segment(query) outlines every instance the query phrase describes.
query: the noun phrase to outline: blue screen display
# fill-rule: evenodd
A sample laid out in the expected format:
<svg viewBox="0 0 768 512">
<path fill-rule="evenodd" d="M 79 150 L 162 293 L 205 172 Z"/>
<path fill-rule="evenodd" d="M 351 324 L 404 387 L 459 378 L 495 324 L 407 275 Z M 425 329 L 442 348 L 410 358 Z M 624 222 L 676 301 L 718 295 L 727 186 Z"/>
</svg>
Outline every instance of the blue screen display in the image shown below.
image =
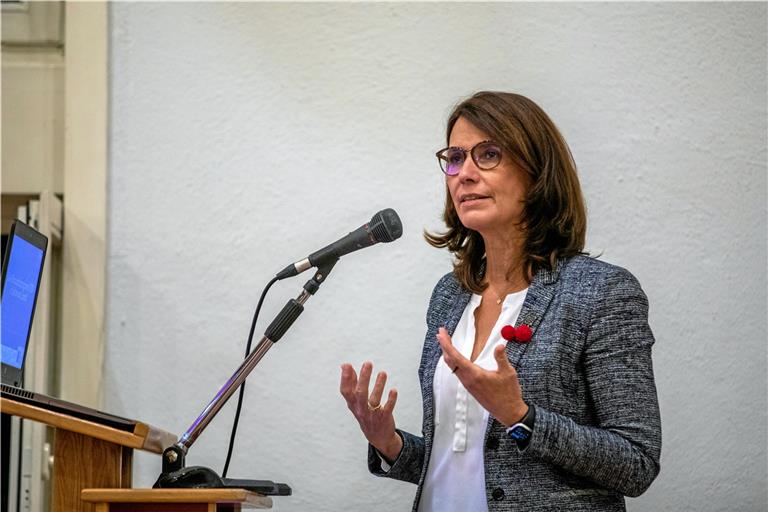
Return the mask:
<svg viewBox="0 0 768 512">
<path fill-rule="evenodd" d="M 0 358 L 3 363 L 20 369 L 22 367 L 36 296 L 36 292 L 42 265 L 43 251 L 20 237 L 14 235 L 10 248 L 11 252 L 8 261 L 5 281 L 3 285 L 0 316 L 1 350 Z"/>
</svg>

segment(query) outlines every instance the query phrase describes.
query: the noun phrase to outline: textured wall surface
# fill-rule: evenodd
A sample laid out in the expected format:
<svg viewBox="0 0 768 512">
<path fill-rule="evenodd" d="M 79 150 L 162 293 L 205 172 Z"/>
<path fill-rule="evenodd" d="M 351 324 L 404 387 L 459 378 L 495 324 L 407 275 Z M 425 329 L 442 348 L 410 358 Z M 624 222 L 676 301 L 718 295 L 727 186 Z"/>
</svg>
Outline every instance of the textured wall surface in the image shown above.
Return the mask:
<svg viewBox="0 0 768 512">
<path fill-rule="evenodd" d="M 106 408 L 181 433 L 239 364 L 253 311 L 262 287 L 276 271 L 352 229 L 383 207 L 395 207 L 406 225 L 402 240 L 345 257 L 294 327 L 257 368 L 249 380 L 231 476 L 285 481 L 296 489 L 293 497 L 276 500 L 276 510 L 408 510 L 415 490 L 413 485 L 375 479 L 366 473 L 364 440 L 338 392 L 339 363 L 372 360 L 401 392 L 395 416 L 401 428 L 419 432 L 422 411 L 416 376 L 427 301 L 434 282 L 451 267 L 448 255 L 425 245 L 421 230 L 439 228 L 444 185 L 432 153 L 443 145 L 443 123 L 453 103 L 477 89 L 514 90 L 537 100 L 561 128 L 577 161 L 590 213 L 588 249 L 633 271 L 650 297 L 651 323 L 657 338 L 654 357 L 664 429 L 661 476 L 644 496 L 628 500 L 630 511 L 680 511 L 766 510 L 766 4 L 336 4 L 116 3 L 111 5 L 111 90 Z M 190 451 L 188 462 L 222 469 L 235 402 L 228 404 Z M 276 284 L 265 305 L 258 333 L 306 279 Z M 159 457 L 139 456 L 134 485 L 150 485 L 161 469 Z"/>
</svg>

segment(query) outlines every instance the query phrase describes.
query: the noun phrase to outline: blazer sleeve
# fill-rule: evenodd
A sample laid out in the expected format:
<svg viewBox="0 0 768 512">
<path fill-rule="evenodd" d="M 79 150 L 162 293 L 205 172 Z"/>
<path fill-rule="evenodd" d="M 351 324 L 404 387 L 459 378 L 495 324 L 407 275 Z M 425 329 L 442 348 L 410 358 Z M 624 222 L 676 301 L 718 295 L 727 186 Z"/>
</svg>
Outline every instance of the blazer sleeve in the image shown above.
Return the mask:
<svg viewBox="0 0 768 512">
<path fill-rule="evenodd" d="M 382 467 L 382 460 L 373 446 L 369 444 L 368 449 L 368 467 L 370 472 L 375 475 L 403 481 L 418 484 L 425 454 L 423 437 L 419 437 L 404 431 L 397 429 L 398 434 L 400 435 L 403 441 L 403 447 L 398 457 L 387 472 Z"/>
<path fill-rule="evenodd" d="M 641 495 L 658 475 L 661 446 L 661 425 L 650 350 L 655 340 L 648 324 L 648 301 L 637 280 L 626 270 L 614 267 L 596 288 L 593 310 L 588 326 L 583 361 L 588 390 L 596 416 L 597 426 L 580 425 L 569 418 L 534 405 L 536 416 L 534 430 L 526 452 L 577 475 L 588 478 L 602 486 L 632 497 Z"/>
</svg>

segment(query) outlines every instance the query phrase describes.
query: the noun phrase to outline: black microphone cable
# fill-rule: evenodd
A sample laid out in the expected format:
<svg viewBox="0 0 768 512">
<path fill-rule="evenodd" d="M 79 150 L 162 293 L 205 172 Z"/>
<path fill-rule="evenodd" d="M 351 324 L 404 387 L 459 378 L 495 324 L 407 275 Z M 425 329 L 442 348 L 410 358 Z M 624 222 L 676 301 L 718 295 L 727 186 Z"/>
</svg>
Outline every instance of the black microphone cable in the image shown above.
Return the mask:
<svg viewBox="0 0 768 512">
<path fill-rule="evenodd" d="M 244 380 L 239 389 L 238 401 L 230 438 L 227 456 L 222 474 L 222 478 L 226 477 L 231 459 L 243 401 L 245 386 Z M 250 353 L 253 338 L 258 317 L 262 305 L 268 291 L 273 284 L 279 280 L 278 277 L 273 277 L 269 282 L 264 289 L 258 302 L 253 318 L 247 343 L 245 354 L 246 359 Z"/>
</svg>

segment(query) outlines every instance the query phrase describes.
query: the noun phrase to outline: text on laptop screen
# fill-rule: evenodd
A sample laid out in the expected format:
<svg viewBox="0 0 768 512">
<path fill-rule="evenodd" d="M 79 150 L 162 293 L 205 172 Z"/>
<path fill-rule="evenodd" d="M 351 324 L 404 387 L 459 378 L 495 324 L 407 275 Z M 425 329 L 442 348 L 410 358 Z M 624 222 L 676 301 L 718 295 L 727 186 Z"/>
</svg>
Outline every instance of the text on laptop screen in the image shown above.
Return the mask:
<svg viewBox="0 0 768 512">
<path fill-rule="evenodd" d="M 8 260 L 5 279 L 3 286 L 0 318 L 2 343 L 1 356 L 2 363 L 18 368 L 22 367 L 36 295 L 36 291 L 42 266 L 43 251 L 18 236 L 14 236 L 10 246 L 11 253 Z"/>
</svg>

